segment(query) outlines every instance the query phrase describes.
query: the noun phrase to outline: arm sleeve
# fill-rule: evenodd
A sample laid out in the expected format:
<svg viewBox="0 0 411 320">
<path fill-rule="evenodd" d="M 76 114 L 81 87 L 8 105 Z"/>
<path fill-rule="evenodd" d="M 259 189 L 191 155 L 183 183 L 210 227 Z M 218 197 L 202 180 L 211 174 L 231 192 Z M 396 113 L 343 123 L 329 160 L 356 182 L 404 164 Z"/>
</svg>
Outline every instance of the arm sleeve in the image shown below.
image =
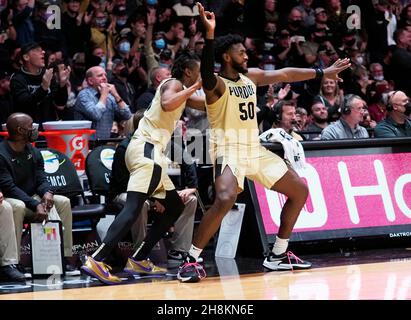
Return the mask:
<svg viewBox="0 0 411 320">
<path fill-rule="evenodd" d="M 60 106 L 65 106 L 67 102 L 68 98 L 68 93 L 67 88 L 66 86 L 62 87 L 56 83 L 53 87 L 52 92 L 53 101 L 55 105 Z"/>
<path fill-rule="evenodd" d="M 205 90 L 210 90 L 214 89 L 217 83 L 217 80 L 214 74 L 214 63 L 215 59 L 214 46 L 214 39 L 205 39 L 205 45 L 204 50 L 202 55 L 201 66 L 201 74 L 203 86 Z"/>
</svg>

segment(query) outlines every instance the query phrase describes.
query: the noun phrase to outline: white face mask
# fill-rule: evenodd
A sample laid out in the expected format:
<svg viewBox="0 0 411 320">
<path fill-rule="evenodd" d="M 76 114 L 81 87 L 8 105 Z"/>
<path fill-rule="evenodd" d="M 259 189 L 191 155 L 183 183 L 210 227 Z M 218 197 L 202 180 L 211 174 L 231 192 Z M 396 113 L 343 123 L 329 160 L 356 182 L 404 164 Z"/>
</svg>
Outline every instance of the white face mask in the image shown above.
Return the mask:
<svg viewBox="0 0 411 320">
<path fill-rule="evenodd" d="M 362 65 L 364 62 L 364 58 L 360 56 L 361 57 L 358 57 L 355 59 L 357 63 L 357 64 Z"/>
<path fill-rule="evenodd" d="M 383 81 L 384 79 L 384 75 L 380 75 L 382 76 L 376 76 L 375 75 L 374 80 L 379 81 Z"/>
</svg>

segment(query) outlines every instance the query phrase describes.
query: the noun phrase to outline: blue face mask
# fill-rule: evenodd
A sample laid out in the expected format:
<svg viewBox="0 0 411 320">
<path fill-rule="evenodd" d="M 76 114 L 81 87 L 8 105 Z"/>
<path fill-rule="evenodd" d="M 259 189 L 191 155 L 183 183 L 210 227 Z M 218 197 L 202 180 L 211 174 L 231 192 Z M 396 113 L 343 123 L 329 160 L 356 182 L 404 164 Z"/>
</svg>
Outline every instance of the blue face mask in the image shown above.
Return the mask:
<svg viewBox="0 0 411 320">
<path fill-rule="evenodd" d="M 106 68 L 106 60 L 107 60 L 105 56 L 103 56 L 102 58 L 101 56 L 101 61 L 99 65 L 101 67 L 104 69 Z"/>
<path fill-rule="evenodd" d="M 159 63 L 159 67 L 164 68 L 165 68 L 169 69 L 170 67 L 170 65 L 168 64 L 163 63 Z"/>
<path fill-rule="evenodd" d="M 163 38 L 159 39 L 158 39 L 154 41 L 155 45 L 156 48 L 161 50 L 165 48 L 166 44 Z"/>
<path fill-rule="evenodd" d="M 122 53 L 129 53 L 131 48 L 130 43 L 127 41 L 128 42 L 124 42 L 120 43 L 119 47 L 119 51 Z"/>
<path fill-rule="evenodd" d="M 146 1 L 147 5 L 152 6 L 158 5 L 157 4 L 157 0 L 148 0 Z"/>
<path fill-rule="evenodd" d="M 123 26 L 126 25 L 127 21 L 126 19 L 124 20 L 117 20 L 116 24 L 119 26 Z"/>
</svg>

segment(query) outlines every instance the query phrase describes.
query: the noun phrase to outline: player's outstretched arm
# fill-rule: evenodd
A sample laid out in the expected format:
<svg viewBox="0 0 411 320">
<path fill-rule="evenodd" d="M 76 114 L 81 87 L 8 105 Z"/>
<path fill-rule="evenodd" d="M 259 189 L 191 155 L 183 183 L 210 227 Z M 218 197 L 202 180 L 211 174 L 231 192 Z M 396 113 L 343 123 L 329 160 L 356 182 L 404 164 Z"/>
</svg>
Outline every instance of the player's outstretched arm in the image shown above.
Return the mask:
<svg viewBox="0 0 411 320">
<path fill-rule="evenodd" d="M 203 84 L 203 88 L 206 94 L 206 99 L 209 104 L 211 104 L 218 100 L 221 96 L 225 89 L 225 85 L 223 81 L 218 77 L 214 73 L 214 64 L 215 60 L 214 45 L 214 34 L 216 23 L 215 16 L 213 12 L 205 11 L 204 7 L 199 3 L 197 3 L 201 20 L 204 26 L 206 31 L 205 44 L 203 51 L 201 63 L 201 75 Z"/>
<path fill-rule="evenodd" d="M 247 76 L 255 82 L 257 86 L 263 86 L 274 83 L 280 82 L 284 82 L 288 83 L 308 80 L 316 78 L 320 78 L 325 77 L 339 81 L 343 81 L 339 76 L 340 72 L 348 68 L 351 64 L 349 59 L 338 59 L 333 65 L 325 69 L 315 68 L 316 69 L 302 68 L 284 68 L 279 70 L 269 71 L 265 71 L 261 69 L 255 68 L 250 68 Z"/>
</svg>

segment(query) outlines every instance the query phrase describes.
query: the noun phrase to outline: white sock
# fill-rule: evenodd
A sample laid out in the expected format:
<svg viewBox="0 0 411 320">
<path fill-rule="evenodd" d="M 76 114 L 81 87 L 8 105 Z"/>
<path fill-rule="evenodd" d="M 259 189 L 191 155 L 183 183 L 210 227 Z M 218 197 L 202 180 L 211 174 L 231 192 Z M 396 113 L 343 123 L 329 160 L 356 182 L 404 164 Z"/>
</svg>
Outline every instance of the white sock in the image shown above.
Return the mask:
<svg viewBox="0 0 411 320">
<path fill-rule="evenodd" d="M 91 257 L 94 259 L 100 252 L 105 246 L 105 243 L 102 243 L 98 249 L 93 253 Z"/>
<path fill-rule="evenodd" d="M 276 238 L 272 251 L 275 255 L 280 255 L 286 252 L 288 245 L 289 239 L 282 239 L 277 236 L 276 237 Z"/>
<path fill-rule="evenodd" d="M 198 248 L 193 245 L 192 244 L 189 250 L 189 255 L 191 256 L 197 260 L 198 259 L 200 255 L 203 250 L 203 249 Z"/>
</svg>

